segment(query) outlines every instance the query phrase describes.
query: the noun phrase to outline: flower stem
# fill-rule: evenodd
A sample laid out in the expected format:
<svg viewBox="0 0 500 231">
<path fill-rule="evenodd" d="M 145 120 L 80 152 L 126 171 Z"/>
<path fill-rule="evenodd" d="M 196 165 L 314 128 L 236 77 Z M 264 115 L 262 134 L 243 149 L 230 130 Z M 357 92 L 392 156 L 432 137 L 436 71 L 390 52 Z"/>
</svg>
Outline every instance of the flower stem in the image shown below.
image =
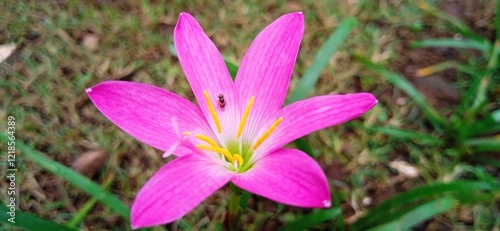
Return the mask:
<svg viewBox="0 0 500 231">
<path fill-rule="evenodd" d="M 226 221 L 225 223 L 228 230 L 233 231 L 238 230 L 240 229 L 239 222 L 242 212 L 243 211 L 240 204 L 243 190 L 239 188 L 235 185 L 232 183 L 230 183 L 231 195 L 230 197 L 229 208 L 226 215 Z"/>
</svg>

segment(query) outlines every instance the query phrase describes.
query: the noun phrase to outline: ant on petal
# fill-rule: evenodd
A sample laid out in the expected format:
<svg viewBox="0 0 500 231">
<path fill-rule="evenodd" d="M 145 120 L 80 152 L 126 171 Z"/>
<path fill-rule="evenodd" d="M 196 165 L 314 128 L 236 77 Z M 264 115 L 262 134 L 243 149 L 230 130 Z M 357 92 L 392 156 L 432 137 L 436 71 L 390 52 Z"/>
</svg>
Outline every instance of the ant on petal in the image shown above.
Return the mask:
<svg viewBox="0 0 500 231">
<path fill-rule="evenodd" d="M 223 94 L 219 94 L 218 99 L 218 104 L 221 110 L 224 110 L 226 105 L 226 100 L 225 102 L 224 96 Z"/>
</svg>

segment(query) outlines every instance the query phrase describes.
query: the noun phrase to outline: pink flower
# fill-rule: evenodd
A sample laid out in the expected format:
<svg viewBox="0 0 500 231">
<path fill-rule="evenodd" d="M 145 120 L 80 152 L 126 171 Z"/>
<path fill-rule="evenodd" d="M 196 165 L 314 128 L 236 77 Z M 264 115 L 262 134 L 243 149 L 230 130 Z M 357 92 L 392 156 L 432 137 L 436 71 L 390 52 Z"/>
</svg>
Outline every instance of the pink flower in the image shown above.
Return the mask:
<svg viewBox="0 0 500 231">
<path fill-rule="evenodd" d="M 139 192 L 131 209 L 131 221 L 133 228 L 138 228 L 172 222 L 186 214 L 214 192 L 230 182 L 245 190 L 281 203 L 294 206 L 326 208 L 330 206 L 330 194 L 327 179 L 319 165 L 310 157 L 299 150 L 283 148 L 285 144 L 305 135 L 320 129 L 342 123 L 362 115 L 377 103 L 373 95 L 366 93 L 320 96 L 297 102 L 282 108 L 304 30 L 303 16 L 301 12 L 284 15 L 269 25 L 257 36 L 244 57 L 233 83 L 220 53 L 194 18 L 186 13 L 181 13 L 173 35 L 180 62 L 193 91 L 199 106 L 170 92 L 153 86 L 131 82 L 109 81 L 101 83 L 87 90 L 89 96 L 99 110 L 119 127 L 137 139 L 165 152 L 164 157 L 174 153 L 178 157 L 161 168 L 144 186 Z"/>
</svg>

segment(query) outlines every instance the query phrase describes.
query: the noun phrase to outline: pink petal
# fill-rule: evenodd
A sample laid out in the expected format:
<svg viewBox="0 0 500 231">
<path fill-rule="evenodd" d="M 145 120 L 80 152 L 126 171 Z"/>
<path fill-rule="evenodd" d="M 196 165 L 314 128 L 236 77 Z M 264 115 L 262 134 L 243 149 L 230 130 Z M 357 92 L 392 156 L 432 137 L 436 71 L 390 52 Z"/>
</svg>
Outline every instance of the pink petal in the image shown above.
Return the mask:
<svg viewBox="0 0 500 231">
<path fill-rule="evenodd" d="M 238 105 L 238 100 L 234 85 L 223 59 L 220 53 L 195 19 L 187 13 L 181 13 L 177 24 L 174 31 L 174 42 L 180 63 L 188 80 L 201 109 L 214 130 L 215 130 L 215 124 L 210 114 L 204 94 L 204 90 L 207 91 L 218 114 L 223 125 L 224 130 L 237 127 L 236 121 L 228 119 L 240 117 L 232 114 L 239 110 L 234 110 Z M 223 94 L 226 102 L 224 112 L 217 106 L 217 102 L 219 94 Z"/>
<path fill-rule="evenodd" d="M 242 61 L 235 80 L 235 84 L 240 92 L 240 98 L 242 105 L 241 112 L 252 96 L 255 97 L 254 105 L 250 112 L 250 115 L 247 122 L 248 126 L 245 134 L 249 137 L 253 137 L 258 130 L 269 117 L 281 108 L 285 99 L 290 80 L 304 30 L 304 18 L 302 12 L 297 12 L 284 15 L 279 18 L 265 28 L 255 39 L 251 45 Z"/>
<path fill-rule="evenodd" d="M 283 117 L 283 121 L 278 126 L 271 136 L 263 143 L 256 154 L 256 158 L 259 158 L 259 154 L 264 154 L 277 148 L 281 147 L 294 140 L 308 134 L 321 129 L 343 123 L 362 115 L 373 107 L 377 102 L 376 98 L 371 94 L 367 93 L 355 93 L 357 94 L 335 95 L 328 95 L 315 97 L 296 102 L 284 108 L 273 116 L 271 120 L 266 123 L 260 133 L 264 133 L 273 122 L 275 118 Z"/>
<path fill-rule="evenodd" d="M 175 159 L 161 168 L 142 188 L 139 192 L 132 206 L 131 213 L 131 224 L 134 229 L 173 222 L 189 212 L 217 190 L 229 182 L 232 174 L 223 167 L 208 161 L 198 155 L 186 155 Z"/>
<path fill-rule="evenodd" d="M 326 177 L 321 168 L 313 159 L 301 151 L 294 149 L 278 149 L 255 162 L 253 167 L 246 172 L 234 176 L 231 181 L 241 188 L 253 193 L 287 205 L 303 207 L 330 207 L 330 195 L 328 183 Z"/>
<path fill-rule="evenodd" d="M 194 132 L 200 130 L 205 134 L 214 136 L 211 129 L 208 126 L 203 115 L 198 107 L 184 98 L 157 87 L 137 83 L 121 81 L 106 81 L 86 90 L 88 95 L 95 105 L 106 117 L 123 130 L 137 139 L 151 146 L 164 151 L 177 141 L 179 135 L 174 130 L 171 117 L 175 117 L 181 132 L 187 131 Z M 181 146 L 173 153 L 180 155 L 190 152 L 185 147 Z"/>
</svg>

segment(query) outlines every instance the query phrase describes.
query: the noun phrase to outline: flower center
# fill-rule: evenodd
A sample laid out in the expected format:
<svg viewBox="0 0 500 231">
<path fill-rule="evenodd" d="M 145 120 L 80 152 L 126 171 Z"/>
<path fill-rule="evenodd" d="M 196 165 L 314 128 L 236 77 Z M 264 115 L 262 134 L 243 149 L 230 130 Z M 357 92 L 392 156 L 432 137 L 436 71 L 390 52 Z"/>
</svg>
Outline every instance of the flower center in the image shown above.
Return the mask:
<svg viewBox="0 0 500 231">
<path fill-rule="evenodd" d="M 258 139 L 250 139 L 254 141 L 247 141 L 241 137 L 243 132 L 252 107 L 254 103 L 255 97 L 252 95 L 246 106 L 242 116 L 238 127 L 237 134 L 234 134 L 235 139 L 226 140 L 223 146 L 219 140 L 215 140 L 203 134 L 196 134 L 194 137 L 206 143 L 207 144 L 200 144 L 194 145 L 199 149 L 207 153 L 207 152 L 212 154 L 220 160 L 224 162 L 229 169 L 236 172 L 243 172 L 249 169 L 253 164 L 251 158 L 254 152 L 274 131 L 283 120 L 283 117 L 279 117 Z M 211 117 L 214 122 L 216 129 L 219 134 L 223 133 L 223 129 L 221 123 L 211 99 L 207 91 L 204 89 L 204 95 Z M 185 136 L 191 132 L 184 132 Z"/>
</svg>

